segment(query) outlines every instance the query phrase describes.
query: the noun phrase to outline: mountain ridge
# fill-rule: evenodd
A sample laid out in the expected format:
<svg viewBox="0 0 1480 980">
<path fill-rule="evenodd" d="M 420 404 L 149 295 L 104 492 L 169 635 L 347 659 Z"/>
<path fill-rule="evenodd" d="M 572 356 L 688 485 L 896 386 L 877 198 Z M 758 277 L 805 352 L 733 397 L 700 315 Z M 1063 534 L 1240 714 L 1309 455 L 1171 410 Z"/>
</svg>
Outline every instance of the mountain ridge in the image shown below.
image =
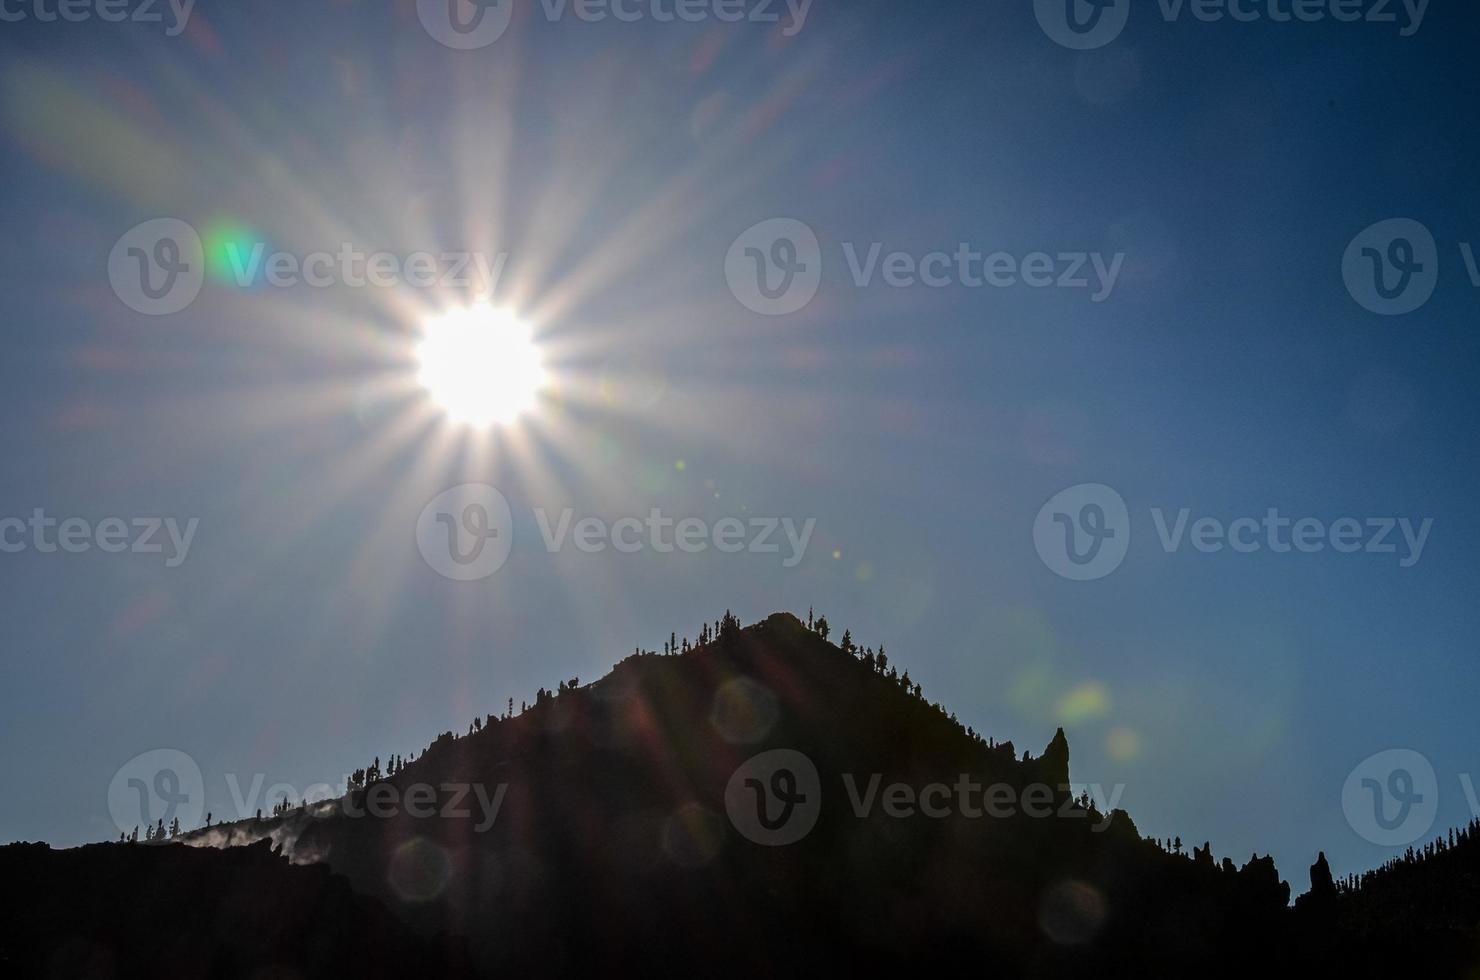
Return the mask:
<svg viewBox="0 0 1480 980">
<path fill-rule="evenodd" d="M 429 957 L 443 976 L 490 976 L 517 970 L 543 976 L 618 970 L 664 975 L 742 976 L 950 969 L 969 959 L 1010 977 L 1078 976 L 1089 962 L 1108 975 L 1302 976 L 1314 969 L 1422 968 L 1432 976 L 1461 976 L 1480 951 L 1472 925 L 1480 911 L 1480 857 L 1469 831 L 1413 860 L 1397 861 L 1357 881 L 1332 882 L 1322 854 L 1311 868 L 1312 888 L 1294 905 L 1271 856 L 1215 860 L 1209 844 L 1181 849 L 1142 838 L 1129 814 L 1072 792 L 1069 737 L 1059 728 L 1038 757 L 981 735 L 933 701 L 879 650 L 830 640 L 826 620 L 779 613 L 747 628 L 728 612 L 691 642 L 671 636 L 664 654 L 637 649 L 596 682 L 563 681 L 519 712 L 478 720 L 461 736 L 446 731 L 419 754 L 357 771 L 343 797 L 192 831 L 163 842 L 195 848 L 97 844 L 75 853 L 0 847 L 0 867 L 45 880 L 53 867 L 65 892 L 91 867 L 153 895 L 170 880 L 184 891 L 238 889 L 245 859 L 261 901 L 299 893 L 302 914 L 356 922 L 384 936 L 389 963 L 402 954 Z M 84 948 L 119 946 L 118 962 L 147 961 L 165 942 L 146 923 L 137 937 L 106 922 L 84 921 Z M 269 941 L 262 950 L 227 946 L 232 961 L 284 954 L 306 975 L 325 975 L 317 953 Z M 40 942 L 72 943 L 41 911 L 14 910 Z M 1408 920 L 1386 914 L 1394 907 L 1444 909 L 1435 881 L 1466 908 Z M 35 963 L 22 935 L 0 942 L 0 956 Z M 197 852 L 190 874 L 178 873 L 180 851 Z M 213 940 L 193 932 L 195 946 L 210 952 Z M 40 909 L 63 908 L 55 893 Z"/>
<path fill-rule="evenodd" d="M 540 693 L 526 711 L 436 739 L 423 753 L 347 792 L 339 807 L 300 808 L 276 821 L 252 821 L 252 834 L 273 834 L 295 860 L 323 860 L 427 931 L 444 925 L 447 908 L 539 908 L 588 928 L 599 915 L 581 912 L 586 896 L 552 884 L 551 863 L 594 880 L 660 892 L 665 908 L 683 908 L 695 880 L 718 870 L 761 894 L 786 895 L 794 916 L 832 901 L 842 907 L 823 928 L 812 915 L 811 934 L 860 943 L 868 958 L 906 961 L 911 946 L 986 929 L 993 947 L 1027 963 L 1045 952 L 1016 937 L 1042 935 L 1046 915 L 1070 951 L 1101 928 L 1110 891 L 1069 872 L 1082 864 L 1118 882 L 1128 906 L 1137 903 L 1139 867 L 1176 859 L 1141 838 L 1123 809 L 1104 816 L 1069 791 L 1069 739 L 1060 729 L 1039 757 L 981 736 L 924 695 L 881 651 L 830 641 L 827 621 L 779 613 L 745 629 L 728 613 L 691 644 L 671 638 L 666 654 L 637 650 L 595 683 Z M 756 754 L 777 750 L 799 752 L 815 765 L 828 787 L 816 830 L 792 848 L 759 849 L 740 838 L 726 819 L 724 788 L 730 776 Z M 879 785 L 921 789 L 952 784 L 965 775 L 1027 805 L 1030 788 L 1043 794 L 1041 820 L 1014 811 L 995 821 L 958 812 L 940 821 L 891 817 L 880 795 L 862 816 L 839 774 L 877 774 Z M 402 814 L 384 821 L 346 817 L 343 807 L 362 814 L 379 787 L 401 799 L 416 786 L 442 787 L 469 782 L 508 786 L 504 809 L 487 834 L 438 822 L 431 833 Z M 1219 906 L 1283 909 L 1290 896 L 1269 858 L 1212 870 Z M 933 924 L 906 909 L 860 908 L 855 891 L 875 894 L 883 907 L 891 890 L 921 887 L 929 906 L 937 891 L 954 895 L 955 910 L 936 910 Z M 519 924 L 472 946 L 479 961 L 489 963 L 544 927 L 515 914 Z M 822 884 L 859 847 L 873 854 L 859 888 L 833 890 Z M 1001 880 L 983 883 L 960 875 L 961 861 L 992 866 Z M 476 872 L 458 873 L 492 856 L 499 868 L 493 885 Z M 649 916 L 637 915 L 625 929 L 641 936 L 658 928 Z M 408 864 L 421 876 L 409 889 L 403 881 Z M 911 879 L 928 866 L 924 885 Z M 767 918 L 767 932 L 786 928 Z"/>
</svg>

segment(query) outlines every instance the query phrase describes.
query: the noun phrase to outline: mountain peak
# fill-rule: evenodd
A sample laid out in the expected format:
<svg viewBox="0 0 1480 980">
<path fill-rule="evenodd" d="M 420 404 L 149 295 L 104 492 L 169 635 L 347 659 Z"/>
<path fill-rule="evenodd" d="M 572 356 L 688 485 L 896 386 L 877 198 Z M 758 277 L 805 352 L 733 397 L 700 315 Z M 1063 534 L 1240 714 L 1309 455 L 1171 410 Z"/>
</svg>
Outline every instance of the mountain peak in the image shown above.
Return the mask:
<svg viewBox="0 0 1480 980">
<path fill-rule="evenodd" d="M 1045 781 L 1052 785 L 1069 785 L 1069 767 L 1070 751 L 1067 737 L 1063 728 L 1059 727 L 1040 759 L 1040 770 Z"/>
</svg>

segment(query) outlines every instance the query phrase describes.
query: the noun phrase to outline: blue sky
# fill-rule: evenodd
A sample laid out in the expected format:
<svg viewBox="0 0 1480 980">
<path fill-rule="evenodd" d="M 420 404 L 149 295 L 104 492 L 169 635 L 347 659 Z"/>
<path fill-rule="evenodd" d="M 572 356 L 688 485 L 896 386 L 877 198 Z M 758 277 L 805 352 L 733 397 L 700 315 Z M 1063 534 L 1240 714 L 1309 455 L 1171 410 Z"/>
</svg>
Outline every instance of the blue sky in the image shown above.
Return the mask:
<svg viewBox="0 0 1480 980">
<path fill-rule="evenodd" d="M 178 38 L 157 24 L 21 22 L 0 29 L 0 138 L 8 162 L 0 218 L 7 354 L 0 362 L 0 517 L 200 519 L 185 562 L 150 553 L 0 553 L 6 656 L 0 700 L 1 837 L 71 843 L 112 837 L 109 780 L 136 754 L 169 746 L 198 762 L 213 812 L 231 809 L 224 773 L 303 787 L 428 740 L 572 675 L 594 680 L 637 644 L 653 649 L 732 608 L 746 621 L 812 606 L 890 656 L 969 725 L 1037 751 L 1064 724 L 1077 780 L 1118 784 L 1143 833 L 1203 841 L 1239 861 L 1269 850 L 1299 892 L 1320 848 L 1340 874 L 1378 864 L 1393 851 L 1363 839 L 1342 808 L 1342 784 L 1363 759 L 1393 747 L 1420 751 L 1436 770 L 1439 830 L 1471 818 L 1459 776 L 1480 769 L 1474 639 L 1475 314 L 1480 303 L 1458 249 L 1476 237 L 1474 12 L 1436 4 L 1410 38 L 1390 24 L 1168 21 L 1147 4 L 1106 47 L 1073 52 L 1047 37 L 1028 4 L 814 4 L 794 37 L 777 25 L 556 20 L 518 4 L 508 33 L 481 50 L 450 51 L 421 29 L 415 4 L 227 7 L 201 0 Z M 428 410 L 408 353 L 428 309 L 455 299 L 432 289 L 207 283 L 189 308 L 166 317 L 137 314 L 110 289 L 109 253 L 130 228 L 161 216 L 189 222 L 207 243 L 264 241 L 271 250 L 468 250 L 508 256 L 496 299 L 534 320 L 553 383 L 539 407 L 494 435 L 461 430 Z M 586 517 L 815 518 L 815 532 L 795 568 L 774 554 L 548 553 L 534 510 Z M 1405 569 L 1396 555 L 1163 550 L 1151 509 L 1201 516 L 1432 520 L 1421 559 Z M 1101 303 L 1079 288 L 856 285 L 844 255 L 893 252 L 1122 253 L 1123 269 Z M 417 553 L 417 514 L 437 493 L 464 482 L 495 485 L 511 504 L 514 538 L 508 563 L 477 583 L 445 580 Z M 1362 308 L 1342 283 L 1342 253 L 1363 228 L 1398 216 L 1422 222 L 1438 244 L 1439 285 L 1420 311 L 1387 318 Z M 731 292 L 725 254 L 746 229 L 773 217 L 804 222 L 820 242 L 821 284 L 813 301 L 786 317 L 755 314 Z M 1094 582 L 1063 579 L 1035 551 L 1034 517 L 1058 491 L 1089 482 L 1115 488 L 1130 512 L 1125 562 Z"/>
</svg>

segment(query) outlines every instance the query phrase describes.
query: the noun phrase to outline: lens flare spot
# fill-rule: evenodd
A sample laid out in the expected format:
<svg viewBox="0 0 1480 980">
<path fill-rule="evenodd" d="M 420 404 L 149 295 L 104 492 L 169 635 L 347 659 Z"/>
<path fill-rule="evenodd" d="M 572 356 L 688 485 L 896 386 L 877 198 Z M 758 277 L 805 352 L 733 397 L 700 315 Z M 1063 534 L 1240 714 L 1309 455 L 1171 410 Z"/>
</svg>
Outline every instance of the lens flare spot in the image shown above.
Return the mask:
<svg viewBox="0 0 1480 980">
<path fill-rule="evenodd" d="M 1060 720 L 1067 724 L 1080 724 L 1101 719 L 1110 711 L 1110 695 L 1104 685 L 1098 682 L 1086 682 L 1071 690 L 1060 699 L 1055 709 Z"/>
<path fill-rule="evenodd" d="M 1106 912 L 1104 900 L 1099 891 L 1084 882 L 1070 880 L 1059 883 L 1045 892 L 1040 903 L 1039 924 L 1044 933 L 1055 943 L 1067 946 L 1081 945 L 1093 939 L 1099 932 L 1104 923 Z"/>
<path fill-rule="evenodd" d="M 244 223 L 234 219 L 227 218 L 214 221 L 205 228 L 202 240 L 208 277 L 214 282 L 244 287 L 253 285 L 261 275 L 265 248 L 262 236 Z"/>
<path fill-rule="evenodd" d="M 749 678 L 742 677 L 727 681 L 718 688 L 714 697 L 710 717 L 711 726 L 730 744 L 750 745 L 758 743 L 770 733 L 780 715 L 776 696 L 767 688 Z"/>
<path fill-rule="evenodd" d="M 388 872 L 388 884 L 403 901 L 421 903 L 433 900 L 441 895 L 451 878 L 451 861 L 446 851 L 438 845 L 422 837 L 415 837 L 399 846 L 392 857 Z"/>
<path fill-rule="evenodd" d="M 1122 763 L 1134 762 L 1141 754 L 1141 739 L 1137 732 L 1129 728 L 1121 726 L 1114 728 L 1106 735 L 1106 751 L 1112 760 Z"/>
</svg>

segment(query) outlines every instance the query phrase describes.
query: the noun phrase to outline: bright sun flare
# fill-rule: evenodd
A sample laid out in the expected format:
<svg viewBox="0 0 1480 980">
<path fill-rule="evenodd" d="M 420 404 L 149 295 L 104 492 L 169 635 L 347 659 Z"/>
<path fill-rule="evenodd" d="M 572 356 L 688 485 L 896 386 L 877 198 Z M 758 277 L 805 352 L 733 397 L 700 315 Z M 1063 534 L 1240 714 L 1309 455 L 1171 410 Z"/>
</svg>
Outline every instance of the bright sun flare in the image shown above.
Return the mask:
<svg viewBox="0 0 1480 980">
<path fill-rule="evenodd" d="M 482 428 L 512 421 L 534 405 L 546 379 L 539 349 L 528 326 L 510 312 L 481 304 L 435 316 L 424 323 L 424 338 L 417 350 L 421 383 L 451 420 Z"/>
</svg>

